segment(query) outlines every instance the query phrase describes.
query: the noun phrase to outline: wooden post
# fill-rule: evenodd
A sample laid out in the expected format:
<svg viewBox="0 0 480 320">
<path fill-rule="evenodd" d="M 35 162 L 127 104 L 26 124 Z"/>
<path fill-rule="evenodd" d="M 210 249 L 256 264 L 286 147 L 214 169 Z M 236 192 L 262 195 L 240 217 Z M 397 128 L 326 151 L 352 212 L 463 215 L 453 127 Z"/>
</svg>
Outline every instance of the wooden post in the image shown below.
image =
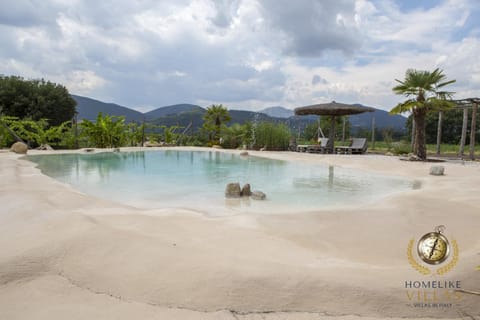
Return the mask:
<svg viewBox="0 0 480 320">
<path fill-rule="evenodd" d="M 336 118 L 335 116 L 331 116 L 331 121 L 330 128 L 329 139 L 327 143 L 327 147 L 326 148 L 328 153 L 334 153 L 334 148 L 335 130 L 335 126 Z"/>
<path fill-rule="evenodd" d="M 328 182 L 330 189 L 333 185 L 334 179 L 334 166 L 329 166 L 329 182 Z"/>
<path fill-rule="evenodd" d="M 464 106 L 463 109 L 463 117 L 462 128 L 460 144 L 459 152 L 459 156 L 464 156 L 464 150 L 466 138 L 468 122 L 468 110 L 466 106 Z"/>
<path fill-rule="evenodd" d="M 475 159 L 475 144 L 476 124 L 476 120 L 477 110 L 478 106 L 477 103 L 473 103 L 472 110 L 471 130 L 470 131 L 470 149 L 469 151 L 470 159 L 473 160 Z"/>
<path fill-rule="evenodd" d="M 371 136 L 372 149 L 375 149 L 375 117 L 376 116 L 372 115 L 372 138 Z"/>
<path fill-rule="evenodd" d="M 440 150 L 442 134 L 442 125 L 443 111 L 439 111 L 438 125 L 437 128 L 437 139 L 436 154 L 439 155 L 441 150 Z"/>
</svg>

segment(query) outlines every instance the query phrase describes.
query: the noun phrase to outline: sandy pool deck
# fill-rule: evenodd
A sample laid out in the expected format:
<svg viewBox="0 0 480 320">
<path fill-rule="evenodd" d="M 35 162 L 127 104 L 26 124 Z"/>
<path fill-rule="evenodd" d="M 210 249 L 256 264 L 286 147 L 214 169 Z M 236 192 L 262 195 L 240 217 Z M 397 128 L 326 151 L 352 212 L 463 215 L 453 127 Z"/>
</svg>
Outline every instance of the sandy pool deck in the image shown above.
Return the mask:
<svg viewBox="0 0 480 320">
<path fill-rule="evenodd" d="M 480 296 L 464 293 L 448 308 L 414 307 L 405 289 L 405 281 L 461 281 L 462 289 L 480 292 L 480 271 L 474 270 L 480 263 L 480 165 L 476 163 L 442 163 L 447 175 L 439 177 L 428 175 L 431 163 L 406 162 L 394 157 L 371 155 L 324 155 L 287 152 L 248 152 L 252 154 L 275 159 L 332 165 L 404 177 L 421 182 L 421 188 L 390 196 L 372 204 L 362 205 L 355 210 L 335 209 L 308 213 L 276 214 L 243 214 L 234 216 L 212 217 L 195 211 L 166 209 L 144 210 L 88 196 L 43 174 L 30 162 L 11 152 L 0 152 L 0 319 L 328 319 L 425 318 L 474 319 L 480 316 Z M 441 224 L 446 226 L 446 236 L 459 244 L 459 261 L 444 275 L 422 275 L 410 265 L 407 259 L 407 247 L 411 239 L 416 239 Z M 214 150 L 203 148 L 175 148 L 175 150 Z M 33 151 L 28 154 L 48 154 L 44 151 Z"/>
</svg>

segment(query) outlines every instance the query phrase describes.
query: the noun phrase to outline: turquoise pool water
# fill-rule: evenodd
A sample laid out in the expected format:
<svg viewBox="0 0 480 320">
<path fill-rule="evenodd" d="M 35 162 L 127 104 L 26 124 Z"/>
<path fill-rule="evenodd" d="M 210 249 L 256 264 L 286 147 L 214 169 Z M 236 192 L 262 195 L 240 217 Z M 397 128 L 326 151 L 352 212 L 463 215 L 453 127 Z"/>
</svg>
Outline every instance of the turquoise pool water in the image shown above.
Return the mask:
<svg viewBox="0 0 480 320">
<path fill-rule="evenodd" d="M 212 151 L 191 151 L 161 150 L 112 153 L 41 155 L 27 156 L 28 160 L 35 162 L 44 174 L 71 185 L 78 190 L 87 194 L 142 208 L 159 208 L 170 207 L 194 209 L 217 215 L 239 212 L 251 212 L 274 213 L 308 211 L 341 206 L 352 206 L 373 201 L 393 193 L 413 189 L 413 181 L 336 167 L 283 161 Z M 267 194 L 267 201 L 244 200 L 227 200 L 224 196 L 225 185 L 229 182 L 250 183 L 253 190 L 261 190 Z"/>
</svg>

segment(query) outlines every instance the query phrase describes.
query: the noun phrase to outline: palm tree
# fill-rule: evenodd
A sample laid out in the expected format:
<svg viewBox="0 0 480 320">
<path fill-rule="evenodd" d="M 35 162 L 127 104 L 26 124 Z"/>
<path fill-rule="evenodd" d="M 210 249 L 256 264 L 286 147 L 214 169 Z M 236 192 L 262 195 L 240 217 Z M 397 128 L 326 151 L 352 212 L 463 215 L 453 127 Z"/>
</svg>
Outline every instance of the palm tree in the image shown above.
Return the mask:
<svg viewBox="0 0 480 320">
<path fill-rule="evenodd" d="M 428 112 L 434 110 L 439 110 L 453 106 L 453 104 L 445 99 L 452 97 L 453 92 L 441 91 L 440 89 L 447 85 L 455 82 L 456 80 L 445 81 L 446 77 L 441 69 L 437 68 L 432 72 L 412 69 L 406 70 L 405 81 L 396 80 L 399 84 L 392 89 L 394 93 L 408 97 L 409 99 L 399 104 L 390 111 L 391 114 L 398 114 L 410 111 L 412 112 L 415 123 L 415 136 L 413 152 L 416 156 L 422 160 L 426 159 L 425 119 Z"/>
<path fill-rule="evenodd" d="M 207 108 L 207 111 L 203 118 L 204 120 L 203 129 L 208 132 L 210 136 L 209 139 L 211 140 L 218 141 L 220 137 L 222 126 L 225 123 L 231 120 L 231 118 L 226 107 L 221 104 L 217 105 L 214 104 Z"/>
</svg>

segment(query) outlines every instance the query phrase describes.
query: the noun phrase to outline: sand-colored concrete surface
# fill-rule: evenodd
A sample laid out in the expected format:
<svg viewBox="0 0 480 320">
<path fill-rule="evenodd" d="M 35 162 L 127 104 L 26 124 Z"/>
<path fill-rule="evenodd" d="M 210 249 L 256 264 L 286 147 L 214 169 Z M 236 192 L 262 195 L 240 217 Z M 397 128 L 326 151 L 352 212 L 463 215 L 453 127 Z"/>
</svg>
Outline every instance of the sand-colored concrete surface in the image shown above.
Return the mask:
<svg viewBox="0 0 480 320">
<path fill-rule="evenodd" d="M 201 204 L 194 210 L 158 208 L 146 210 L 132 207 L 82 194 L 71 187 L 44 175 L 33 164 L 10 152 L 1 152 L 0 160 L 0 319 L 330 319 L 423 318 L 474 319 L 480 317 L 480 296 L 462 292 L 449 308 L 419 308 L 413 306 L 404 286 L 406 281 L 459 280 L 463 290 L 480 291 L 480 271 L 474 270 L 480 263 L 480 166 L 476 163 L 441 163 L 446 169 L 446 176 L 429 176 L 430 163 L 398 161 L 398 157 L 302 154 L 289 152 L 250 152 L 250 154 L 277 159 L 332 165 L 399 176 L 418 181 L 421 188 L 404 192 L 352 209 L 319 209 L 315 212 L 283 214 L 245 214 L 217 217 L 202 214 Z M 446 225 L 446 236 L 459 244 L 458 262 L 444 275 L 422 275 L 410 265 L 407 259 L 407 247 L 410 239 L 416 239 L 440 224 Z M 186 150 L 205 150 L 197 148 L 182 148 Z"/>
</svg>

